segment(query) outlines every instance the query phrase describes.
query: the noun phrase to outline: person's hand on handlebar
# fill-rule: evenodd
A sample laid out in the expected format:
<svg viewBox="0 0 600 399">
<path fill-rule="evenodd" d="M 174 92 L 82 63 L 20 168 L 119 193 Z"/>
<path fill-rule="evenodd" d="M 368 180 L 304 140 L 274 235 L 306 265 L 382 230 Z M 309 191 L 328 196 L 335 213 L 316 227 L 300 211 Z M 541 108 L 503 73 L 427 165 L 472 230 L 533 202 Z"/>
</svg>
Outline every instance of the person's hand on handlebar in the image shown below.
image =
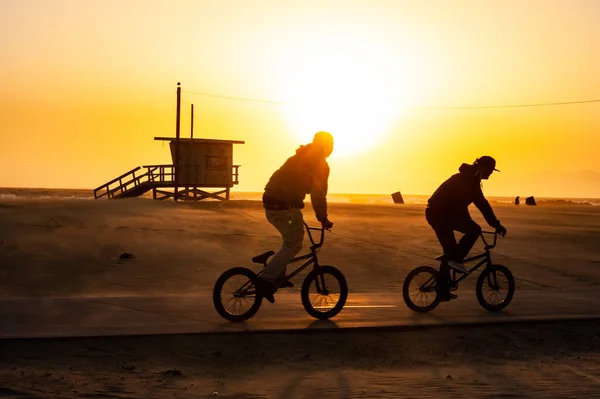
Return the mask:
<svg viewBox="0 0 600 399">
<path fill-rule="evenodd" d="M 322 229 L 323 228 L 327 230 L 331 229 L 334 223 L 329 220 L 326 217 L 324 220 L 321 220 Z"/>
<path fill-rule="evenodd" d="M 499 223 L 496 227 L 496 233 L 503 237 L 507 234 L 507 229 L 503 226 L 500 224 Z"/>
</svg>

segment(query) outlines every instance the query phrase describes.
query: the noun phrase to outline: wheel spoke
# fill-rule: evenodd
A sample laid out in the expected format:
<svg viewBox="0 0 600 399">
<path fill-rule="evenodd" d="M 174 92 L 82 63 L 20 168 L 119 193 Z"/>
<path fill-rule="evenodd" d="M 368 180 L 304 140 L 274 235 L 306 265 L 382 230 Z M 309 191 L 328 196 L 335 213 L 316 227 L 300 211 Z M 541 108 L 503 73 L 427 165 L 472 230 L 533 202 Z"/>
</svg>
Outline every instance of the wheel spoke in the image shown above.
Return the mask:
<svg viewBox="0 0 600 399">
<path fill-rule="evenodd" d="M 335 307 L 341 298 L 339 283 L 336 278 L 328 273 L 323 273 L 316 276 L 310 285 L 309 290 L 309 301 L 312 307 L 318 311 L 325 312 Z M 327 295 L 323 293 L 327 291 Z"/>
<path fill-rule="evenodd" d="M 251 289 L 254 288 L 252 283 L 248 276 L 241 274 L 235 274 L 225 281 L 221 289 L 220 298 L 222 306 L 226 313 L 235 316 L 243 315 L 252 307 L 256 299 L 255 294 Z"/>
<path fill-rule="evenodd" d="M 489 272 L 482 287 L 482 295 L 486 303 L 492 306 L 498 306 L 504 303 L 508 295 L 510 288 L 508 277 L 500 270 L 494 270 Z"/>
<path fill-rule="evenodd" d="M 435 299 L 437 295 L 435 291 L 435 278 L 428 272 L 424 272 L 416 275 L 414 277 L 410 282 L 409 289 L 409 295 L 412 302 L 423 308 L 430 305 Z"/>
<path fill-rule="evenodd" d="M 437 270 L 428 266 L 420 266 L 409 273 L 405 279 L 402 289 L 404 301 L 410 309 L 419 312 L 427 312 L 436 307 L 438 303 L 437 282 Z"/>
</svg>

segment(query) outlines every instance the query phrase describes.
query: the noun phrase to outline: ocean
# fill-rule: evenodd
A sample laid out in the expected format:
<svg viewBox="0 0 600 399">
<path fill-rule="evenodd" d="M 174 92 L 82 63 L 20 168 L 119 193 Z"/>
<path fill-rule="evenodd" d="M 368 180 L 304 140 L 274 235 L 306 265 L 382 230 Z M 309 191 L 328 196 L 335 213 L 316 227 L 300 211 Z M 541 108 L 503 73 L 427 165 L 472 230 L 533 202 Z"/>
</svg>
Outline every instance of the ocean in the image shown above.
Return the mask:
<svg viewBox="0 0 600 399">
<path fill-rule="evenodd" d="M 92 189 L 65 189 L 43 188 L 0 188 L 0 200 L 21 199 L 36 200 L 55 199 L 66 200 L 70 199 L 79 200 L 94 200 Z M 393 202 L 390 194 L 356 194 L 330 193 L 328 196 L 328 201 L 334 203 L 388 204 L 392 204 Z M 535 197 L 536 201 L 538 205 L 577 205 L 600 206 L 600 198 L 569 198 Z M 257 201 L 261 200 L 262 192 L 241 192 L 232 190 L 230 196 L 231 200 L 248 200 Z M 430 195 L 420 195 L 402 194 L 405 204 L 425 204 Z M 489 196 L 488 199 L 491 203 L 496 203 L 513 204 L 514 198 L 510 197 L 499 197 Z M 151 199 L 151 193 L 147 193 L 142 197 Z M 524 204 L 526 198 L 521 198 L 521 204 Z"/>
</svg>

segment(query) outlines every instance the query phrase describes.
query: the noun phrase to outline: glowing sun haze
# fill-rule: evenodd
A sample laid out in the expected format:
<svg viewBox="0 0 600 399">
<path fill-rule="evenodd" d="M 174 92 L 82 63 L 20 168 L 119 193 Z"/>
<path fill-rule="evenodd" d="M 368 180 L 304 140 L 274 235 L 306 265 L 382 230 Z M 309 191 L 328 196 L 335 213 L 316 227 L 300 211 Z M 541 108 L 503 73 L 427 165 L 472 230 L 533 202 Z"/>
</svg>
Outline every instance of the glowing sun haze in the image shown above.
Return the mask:
<svg viewBox="0 0 600 399">
<path fill-rule="evenodd" d="M 405 71 L 394 70 L 393 47 L 384 47 L 378 39 L 368 32 L 352 31 L 344 32 L 341 26 L 329 25 L 327 31 L 309 32 L 300 40 L 303 45 L 293 47 L 294 51 L 285 51 L 281 57 L 283 61 L 283 78 L 280 85 L 281 96 L 285 103 L 285 112 L 289 122 L 289 128 L 299 141 L 308 141 L 317 130 L 326 130 L 335 134 L 336 144 L 334 156 L 348 156 L 381 145 L 384 138 L 392 132 L 394 122 L 401 116 L 409 100 L 416 98 L 409 93 L 410 82 L 402 81 L 407 75 Z"/>
<path fill-rule="evenodd" d="M 140 165 L 171 163 L 169 148 L 152 138 L 175 135 L 175 83 L 182 82 L 182 138 L 191 135 L 191 105 L 194 105 L 194 137 L 244 140 L 246 144 L 234 147 L 234 162 L 241 165 L 238 191 L 261 191 L 272 172 L 300 145 L 309 142 L 316 131 L 327 130 L 335 136 L 335 150 L 331 158 L 330 192 L 429 194 L 462 164 L 484 154 L 494 155 L 501 171 L 484 184 L 487 195 L 600 197 L 600 101 L 559 106 L 467 109 L 454 107 L 531 104 L 600 99 L 599 1 L 563 0 L 548 2 L 450 0 L 446 1 L 321 1 L 283 2 L 276 0 L 239 1 L 77 0 L 5 0 L 0 3 L 0 137 L 0 186 L 94 188 Z"/>
</svg>

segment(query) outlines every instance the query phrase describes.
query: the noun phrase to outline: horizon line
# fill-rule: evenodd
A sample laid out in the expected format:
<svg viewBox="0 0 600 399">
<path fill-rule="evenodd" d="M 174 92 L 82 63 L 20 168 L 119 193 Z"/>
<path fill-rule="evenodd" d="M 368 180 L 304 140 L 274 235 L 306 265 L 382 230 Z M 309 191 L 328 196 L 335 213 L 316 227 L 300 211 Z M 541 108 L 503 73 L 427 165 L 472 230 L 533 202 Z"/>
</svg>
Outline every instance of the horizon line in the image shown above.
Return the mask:
<svg viewBox="0 0 600 399">
<path fill-rule="evenodd" d="M 76 190 L 93 192 L 94 188 L 87 188 L 43 187 L 8 187 L 0 186 L 0 190 L 5 189 L 18 189 L 41 190 Z M 528 196 L 519 195 L 520 198 L 526 198 L 530 196 L 547 199 L 587 199 L 596 200 L 600 199 L 600 196 L 596 197 L 572 196 L 555 196 L 537 195 L 533 194 Z M 379 193 L 375 192 L 369 193 L 334 192 L 333 192 L 329 192 L 328 195 L 355 195 L 378 196 L 390 196 L 391 198 L 392 193 Z M 486 195 L 486 198 L 514 198 L 517 196 L 513 194 L 514 195 Z M 402 193 L 400 190 L 402 196 L 430 196 L 434 193 L 421 194 L 411 193 Z M 231 193 L 243 193 L 260 194 L 264 191 L 237 191 L 231 190 Z"/>
</svg>

